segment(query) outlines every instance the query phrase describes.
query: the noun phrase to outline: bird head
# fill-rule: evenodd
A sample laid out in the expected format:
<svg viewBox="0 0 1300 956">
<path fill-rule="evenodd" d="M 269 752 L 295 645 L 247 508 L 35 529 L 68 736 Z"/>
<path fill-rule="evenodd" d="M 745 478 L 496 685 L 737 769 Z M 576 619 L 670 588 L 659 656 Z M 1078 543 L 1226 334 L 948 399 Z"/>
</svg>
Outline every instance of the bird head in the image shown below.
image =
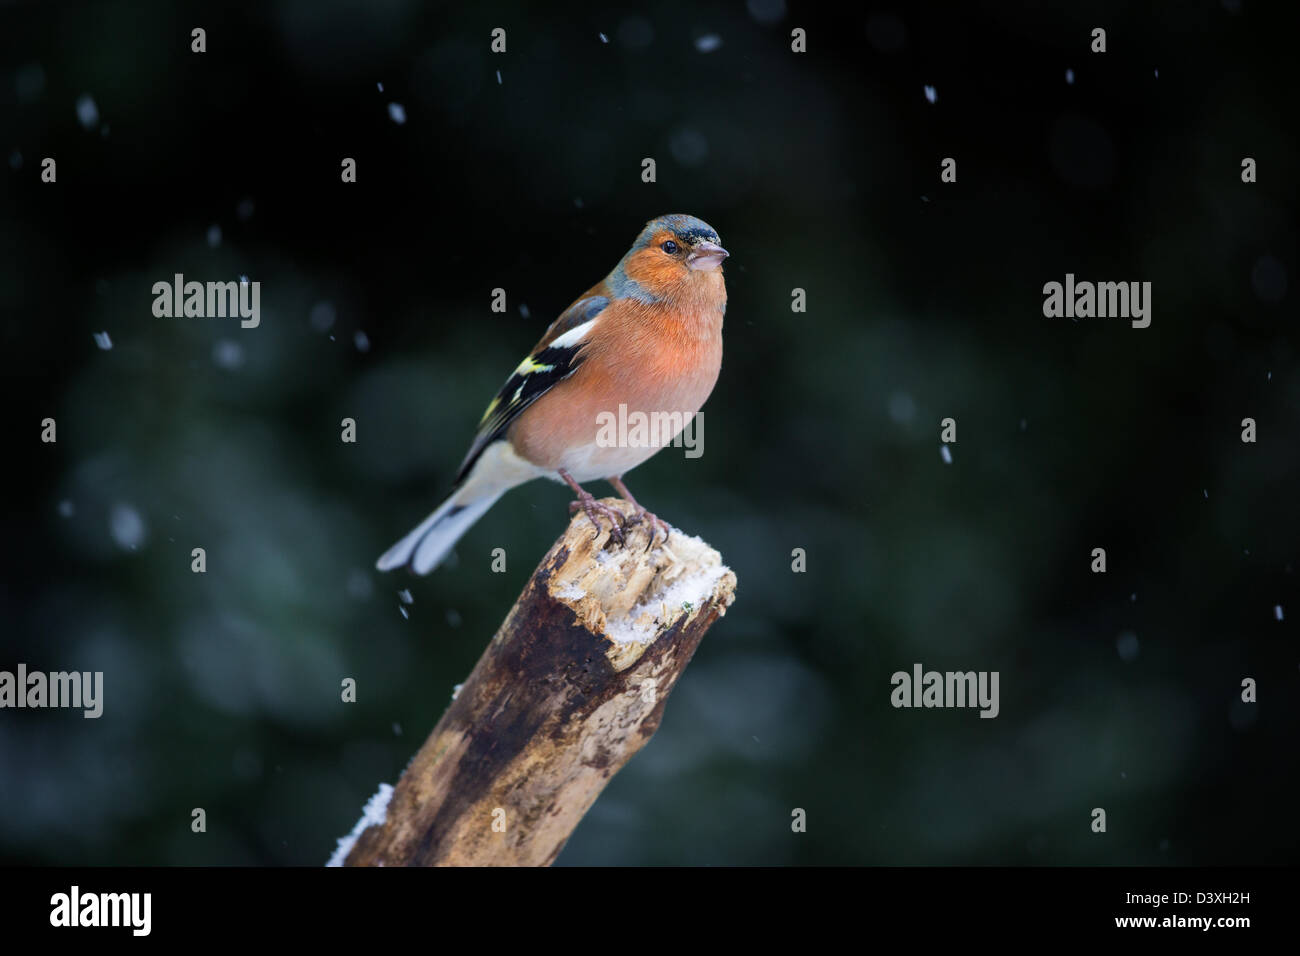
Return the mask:
<svg viewBox="0 0 1300 956">
<path fill-rule="evenodd" d="M 619 279 L 631 280 L 635 287 L 654 299 L 670 298 L 696 288 L 700 284 L 722 287 L 721 263 L 730 254 L 721 245 L 716 231 L 702 220 L 686 215 L 665 215 L 649 221 L 615 272 Z"/>
</svg>

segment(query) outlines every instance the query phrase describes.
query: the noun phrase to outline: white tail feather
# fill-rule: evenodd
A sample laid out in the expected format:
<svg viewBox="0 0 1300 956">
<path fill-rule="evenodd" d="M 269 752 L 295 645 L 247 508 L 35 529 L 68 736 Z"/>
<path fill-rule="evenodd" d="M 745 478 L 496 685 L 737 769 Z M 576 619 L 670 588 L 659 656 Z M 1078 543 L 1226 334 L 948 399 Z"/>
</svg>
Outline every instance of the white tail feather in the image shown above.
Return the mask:
<svg viewBox="0 0 1300 956">
<path fill-rule="evenodd" d="M 515 454 L 508 441 L 498 440 L 484 449 L 461 487 L 417 527 L 380 557 L 376 564 L 377 570 L 386 571 L 409 564 L 413 572 L 422 575 L 429 573 L 442 561 L 462 536 L 505 492 L 518 485 L 548 473 Z"/>
<path fill-rule="evenodd" d="M 465 533 L 501 497 L 503 491 L 489 494 L 465 504 L 458 503 L 454 494 L 418 526 L 381 556 L 376 563 L 376 568 L 383 572 L 409 564 L 414 573 L 424 575 L 433 570 L 446 556 Z"/>
</svg>

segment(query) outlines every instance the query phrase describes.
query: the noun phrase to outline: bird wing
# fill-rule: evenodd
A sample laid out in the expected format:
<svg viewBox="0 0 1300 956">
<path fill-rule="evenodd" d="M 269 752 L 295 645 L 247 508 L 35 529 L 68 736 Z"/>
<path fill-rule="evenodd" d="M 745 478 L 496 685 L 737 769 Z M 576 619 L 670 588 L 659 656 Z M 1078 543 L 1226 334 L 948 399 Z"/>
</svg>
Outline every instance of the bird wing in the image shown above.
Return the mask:
<svg viewBox="0 0 1300 956">
<path fill-rule="evenodd" d="M 609 304 L 610 298 L 593 290 L 571 305 L 553 322 L 539 342 L 514 371 L 488 406 L 479 424 L 476 436 L 458 472 L 455 482 L 458 486 L 466 477 L 485 449 L 495 441 L 502 439 L 506 431 L 522 412 L 556 384 L 574 373 L 583 360 L 582 351 L 598 316 Z"/>
</svg>

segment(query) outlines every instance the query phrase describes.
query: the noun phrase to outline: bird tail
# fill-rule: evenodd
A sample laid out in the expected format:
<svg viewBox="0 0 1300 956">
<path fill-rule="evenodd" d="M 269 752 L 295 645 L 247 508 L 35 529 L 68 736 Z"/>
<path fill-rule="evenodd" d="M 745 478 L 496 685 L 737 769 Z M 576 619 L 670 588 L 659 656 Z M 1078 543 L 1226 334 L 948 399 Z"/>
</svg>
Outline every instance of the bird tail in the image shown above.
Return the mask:
<svg viewBox="0 0 1300 956">
<path fill-rule="evenodd" d="M 426 575 L 440 564 L 458 541 L 470 528 L 504 493 L 503 489 L 466 502 L 458 502 L 459 495 L 452 495 L 419 525 L 382 555 L 375 564 L 379 571 L 388 571 L 408 564 L 415 574 Z"/>
</svg>

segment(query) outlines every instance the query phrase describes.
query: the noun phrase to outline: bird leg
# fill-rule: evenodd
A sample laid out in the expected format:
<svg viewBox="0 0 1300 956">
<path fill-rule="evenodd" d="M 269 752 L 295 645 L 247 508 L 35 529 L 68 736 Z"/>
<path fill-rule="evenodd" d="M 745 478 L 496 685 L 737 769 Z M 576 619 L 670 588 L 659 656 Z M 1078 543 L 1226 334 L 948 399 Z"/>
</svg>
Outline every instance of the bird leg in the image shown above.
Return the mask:
<svg viewBox="0 0 1300 956">
<path fill-rule="evenodd" d="M 607 479 L 620 495 L 636 509 L 638 519 L 648 520 L 651 530 L 651 546 L 653 546 L 656 530 L 662 530 L 666 541 L 670 534 L 670 526 L 665 522 L 639 504 L 619 476 L 614 476 Z"/>
<path fill-rule="evenodd" d="M 595 500 L 594 496 L 585 490 L 562 468 L 557 471 L 562 478 L 576 493 L 578 500 L 570 504 L 570 514 L 581 508 L 599 532 L 600 524 L 596 516 L 602 516 L 609 520 L 611 537 L 621 546 L 625 543 L 621 526 L 623 518 L 621 514 L 612 508 Z"/>
</svg>

